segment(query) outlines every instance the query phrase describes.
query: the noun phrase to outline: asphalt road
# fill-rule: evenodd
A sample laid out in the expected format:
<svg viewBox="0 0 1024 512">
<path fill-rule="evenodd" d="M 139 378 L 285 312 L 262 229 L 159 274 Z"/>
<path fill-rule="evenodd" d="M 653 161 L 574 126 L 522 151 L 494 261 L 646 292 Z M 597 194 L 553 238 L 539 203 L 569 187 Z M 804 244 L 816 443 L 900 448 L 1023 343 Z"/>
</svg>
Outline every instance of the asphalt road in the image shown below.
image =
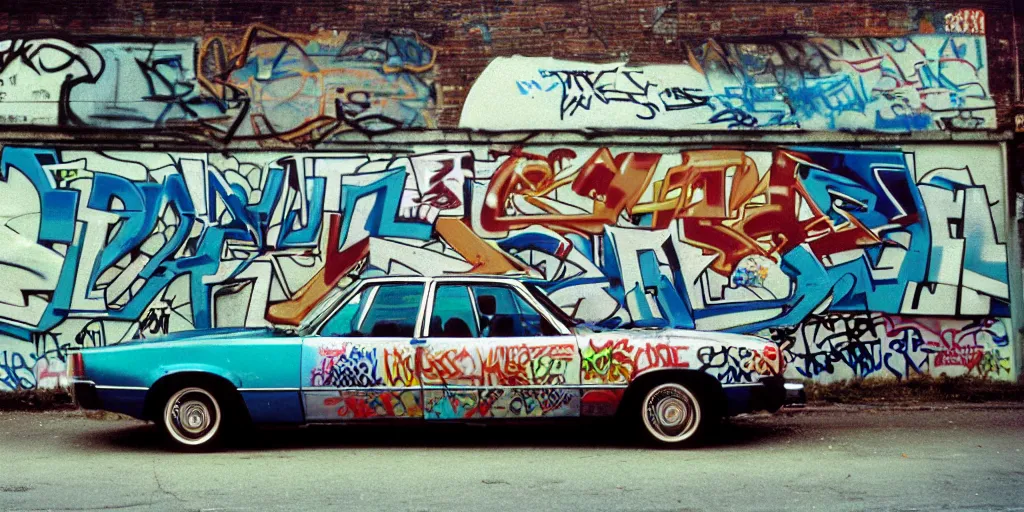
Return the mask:
<svg viewBox="0 0 1024 512">
<path fill-rule="evenodd" d="M 695 450 L 651 450 L 620 441 L 615 432 L 599 426 L 553 426 L 521 428 L 460 426 L 425 429 L 405 427 L 313 428 L 261 431 L 247 444 L 222 453 L 193 455 L 164 452 L 153 426 L 138 422 L 89 419 L 78 413 L 0 413 L 0 510 L 383 510 L 504 510 L 1024 510 L 1024 407 L 958 406 L 931 410 L 852 409 L 814 409 L 736 419 L 722 428 L 711 445 Z"/>
</svg>

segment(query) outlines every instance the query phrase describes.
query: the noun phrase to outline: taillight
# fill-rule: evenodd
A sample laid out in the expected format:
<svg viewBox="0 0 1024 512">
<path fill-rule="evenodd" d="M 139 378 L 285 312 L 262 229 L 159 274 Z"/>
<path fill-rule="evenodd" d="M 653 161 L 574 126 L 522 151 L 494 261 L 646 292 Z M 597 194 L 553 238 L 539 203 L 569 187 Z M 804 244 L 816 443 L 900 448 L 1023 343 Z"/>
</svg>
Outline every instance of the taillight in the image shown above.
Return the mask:
<svg viewBox="0 0 1024 512">
<path fill-rule="evenodd" d="M 768 370 L 767 374 L 774 375 L 782 375 L 785 370 L 785 358 L 780 349 L 774 343 L 770 343 L 763 347 L 763 354 L 765 359 L 768 360 Z"/>
<path fill-rule="evenodd" d="M 68 375 L 73 378 L 78 378 L 85 377 L 85 367 L 81 352 L 75 352 L 70 355 L 68 366 Z"/>
</svg>

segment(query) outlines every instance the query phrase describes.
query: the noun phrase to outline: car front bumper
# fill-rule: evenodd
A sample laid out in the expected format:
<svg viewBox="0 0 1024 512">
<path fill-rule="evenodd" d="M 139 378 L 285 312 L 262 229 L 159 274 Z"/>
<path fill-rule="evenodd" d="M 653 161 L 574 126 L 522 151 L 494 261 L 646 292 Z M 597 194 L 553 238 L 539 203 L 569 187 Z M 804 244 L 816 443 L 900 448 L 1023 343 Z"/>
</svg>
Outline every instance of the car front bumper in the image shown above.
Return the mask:
<svg viewBox="0 0 1024 512">
<path fill-rule="evenodd" d="M 801 407 L 806 405 L 806 395 L 803 383 L 795 382 L 784 382 L 784 388 L 786 392 L 784 406 L 794 406 Z"/>
<path fill-rule="evenodd" d="M 783 406 L 796 405 L 802 405 L 806 403 L 806 398 L 803 384 L 796 381 L 788 381 L 779 375 L 774 377 L 764 377 L 759 380 L 763 385 L 756 404 L 762 406 L 757 409 L 764 409 L 774 412 Z"/>
<path fill-rule="evenodd" d="M 757 384 L 729 387 L 724 389 L 728 405 L 728 416 L 763 410 L 774 412 L 784 406 L 802 406 L 806 401 L 803 384 L 795 381 L 787 381 L 781 377 L 763 377 Z"/>
</svg>

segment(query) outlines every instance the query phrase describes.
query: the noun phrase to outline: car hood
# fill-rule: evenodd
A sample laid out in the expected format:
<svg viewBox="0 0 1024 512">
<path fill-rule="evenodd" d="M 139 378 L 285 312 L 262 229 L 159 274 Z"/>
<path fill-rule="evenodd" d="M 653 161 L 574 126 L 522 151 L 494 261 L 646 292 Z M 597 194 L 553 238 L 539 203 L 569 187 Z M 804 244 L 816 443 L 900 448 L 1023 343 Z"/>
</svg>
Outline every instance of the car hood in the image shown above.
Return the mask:
<svg viewBox="0 0 1024 512">
<path fill-rule="evenodd" d="M 755 335 L 740 334 L 712 331 L 703 331 L 686 329 L 664 328 L 638 328 L 616 329 L 594 329 L 582 324 L 575 327 L 575 335 L 585 338 L 592 334 L 606 335 L 613 333 L 626 335 L 633 340 L 653 341 L 659 339 L 686 340 L 697 340 L 731 346 L 743 347 L 753 350 L 761 351 L 766 343 L 773 343 L 769 339 Z"/>
<path fill-rule="evenodd" d="M 760 351 L 764 348 L 765 344 L 774 344 L 772 341 L 766 338 L 754 335 L 711 331 L 702 331 L 679 329 L 668 329 L 664 331 L 666 336 L 677 338 L 696 339 L 718 343 L 729 346 L 743 347 L 748 349 Z"/>
</svg>

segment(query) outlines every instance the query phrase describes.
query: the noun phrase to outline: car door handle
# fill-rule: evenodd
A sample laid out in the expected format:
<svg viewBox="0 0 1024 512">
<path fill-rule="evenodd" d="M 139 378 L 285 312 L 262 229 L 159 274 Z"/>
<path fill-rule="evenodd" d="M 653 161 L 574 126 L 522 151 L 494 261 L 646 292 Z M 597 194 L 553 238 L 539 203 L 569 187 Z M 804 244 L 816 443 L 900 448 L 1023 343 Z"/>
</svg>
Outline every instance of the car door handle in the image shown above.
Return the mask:
<svg viewBox="0 0 1024 512">
<path fill-rule="evenodd" d="M 426 339 L 413 339 L 410 341 L 410 345 L 421 345 L 426 343 Z"/>
</svg>

